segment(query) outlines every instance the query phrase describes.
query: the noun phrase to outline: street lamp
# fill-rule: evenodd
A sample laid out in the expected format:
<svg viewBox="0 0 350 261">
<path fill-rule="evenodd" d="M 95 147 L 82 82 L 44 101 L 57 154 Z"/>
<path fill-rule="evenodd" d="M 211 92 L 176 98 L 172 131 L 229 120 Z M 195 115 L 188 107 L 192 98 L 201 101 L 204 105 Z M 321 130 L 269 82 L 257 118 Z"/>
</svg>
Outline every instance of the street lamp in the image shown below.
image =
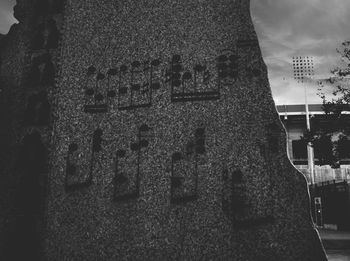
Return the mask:
<svg viewBox="0 0 350 261">
<path fill-rule="evenodd" d="M 296 81 L 304 86 L 305 106 L 306 122 L 307 130 L 310 131 L 310 126 L 309 109 L 308 105 L 307 94 L 306 83 L 308 79 L 312 79 L 314 75 L 313 57 L 309 56 L 303 57 L 299 56 L 297 57 L 293 57 L 293 68 L 294 78 Z M 308 156 L 308 165 L 311 176 L 311 183 L 314 184 L 315 182 L 314 159 L 314 156 L 313 149 L 310 142 L 309 142 L 307 146 Z"/>
</svg>

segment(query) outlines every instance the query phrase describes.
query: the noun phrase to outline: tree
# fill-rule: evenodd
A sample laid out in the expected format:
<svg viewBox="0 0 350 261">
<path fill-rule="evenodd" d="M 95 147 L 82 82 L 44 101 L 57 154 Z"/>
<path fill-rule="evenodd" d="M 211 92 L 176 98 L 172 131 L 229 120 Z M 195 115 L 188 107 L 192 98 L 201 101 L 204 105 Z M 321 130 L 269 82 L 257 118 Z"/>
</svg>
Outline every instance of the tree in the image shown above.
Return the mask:
<svg viewBox="0 0 350 261">
<path fill-rule="evenodd" d="M 350 158 L 349 151 L 349 142 L 347 138 L 350 134 L 350 115 L 343 112 L 350 112 L 350 41 L 344 41 L 341 46 L 337 51 L 341 57 L 341 63 L 331 70 L 331 77 L 324 80 L 327 84 L 332 86 L 331 99 L 326 95 L 324 86 L 322 81 L 319 82 L 319 95 L 323 101 L 323 109 L 325 113 L 325 120 L 320 121 L 315 118 L 311 120 L 311 130 L 304 134 L 302 138 L 305 142 L 310 142 L 314 148 L 315 156 L 317 156 L 319 165 L 329 165 L 334 168 L 338 168 L 340 165 L 340 160 L 345 157 Z"/>
</svg>

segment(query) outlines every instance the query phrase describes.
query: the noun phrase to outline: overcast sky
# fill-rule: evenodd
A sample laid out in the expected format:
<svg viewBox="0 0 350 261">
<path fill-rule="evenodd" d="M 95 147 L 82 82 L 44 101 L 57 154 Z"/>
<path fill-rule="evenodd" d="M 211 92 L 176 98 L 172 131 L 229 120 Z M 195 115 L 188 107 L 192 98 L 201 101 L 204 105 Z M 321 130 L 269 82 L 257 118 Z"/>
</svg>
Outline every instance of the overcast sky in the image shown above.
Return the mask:
<svg viewBox="0 0 350 261">
<path fill-rule="evenodd" d="M 14 0 L 0 0 L 0 33 L 5 34 L 7 33 L 11 24 L 16 22 L 16 21 L 13 16 L 13 7 L 16 1 Z"/>
<path fill-rule="evenodd" d="M 293 78 L 292 69 L 292 56 L 314 56 L 315 82 L 307 85 L 307 94 L 309 103 L 321 103 L 320 98 L 316 95 L 317 89 L 316 80 L 328 77 L 329 72 L 339 60 L 339 56 L 336 52 L 336 48 L 339 47 L 342 41 L 350 39 L 350 0 L 251 0 L 252 14 L 259 40 L 265 62 L 268 67 L 270 83 L 276 104 L 299 104 L 304 102 L 304 87 L 296 83 Z M 15 0 L 0 0 L 0 33 L 6 33 L 9 29 L 9 25 L 16 21 L 12 16 L 12 10 Z"/>
<path fill-rule="evenodd" d="M 314 56 L 314 62 L 315 80 L 324 78 L 330 75 L 329 71 L 335 66 L 340 58 L 335 49 L 345 40 L 350 39 L 350 0 L 252 0 L 252 14 L 265 62 L 268 66 L 270 84 L 277 104 L 295 104 L 304 102 L 304 87 L 297 84 L 293 78 L 292 69 L 292 56 Z M 319 103 L 323 101 L 315 94 L 317 91 L 317 81 L 307 84 L 307 95 L 309 103 Z"/>
</svg>

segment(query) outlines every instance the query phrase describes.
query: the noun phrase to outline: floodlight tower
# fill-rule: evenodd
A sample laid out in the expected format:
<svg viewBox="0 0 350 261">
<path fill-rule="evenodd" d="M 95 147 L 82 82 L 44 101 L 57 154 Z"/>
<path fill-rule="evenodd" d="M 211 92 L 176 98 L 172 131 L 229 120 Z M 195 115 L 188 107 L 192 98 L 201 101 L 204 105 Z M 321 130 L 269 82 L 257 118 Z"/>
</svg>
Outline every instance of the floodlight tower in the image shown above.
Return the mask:
<svg viewBox="0 0 350 261">
<path fill-rule="evenodd" d="M 308 109 L 307 91 L 306 86 L 307 80 L 311 80 L 314 75 L 314 72 L 313 57 L 309 56 L 303 57 L 299 56 L 297 57 L 293 57 L 293 66 L 294 78 L 296 81 L 304 86 L 305 106 L 306 122 L 307 130 L 310 131 L 311 127 L 310 128 L 309 107 Z M 310 142 L 309 142 L 307 146 L 308 156 L 308 167 L 310 172 L 311 178 L 311 183 L 314 184 L 315 182 L 314 159 L 314 154 L 313 149 Z"/>
</svg>

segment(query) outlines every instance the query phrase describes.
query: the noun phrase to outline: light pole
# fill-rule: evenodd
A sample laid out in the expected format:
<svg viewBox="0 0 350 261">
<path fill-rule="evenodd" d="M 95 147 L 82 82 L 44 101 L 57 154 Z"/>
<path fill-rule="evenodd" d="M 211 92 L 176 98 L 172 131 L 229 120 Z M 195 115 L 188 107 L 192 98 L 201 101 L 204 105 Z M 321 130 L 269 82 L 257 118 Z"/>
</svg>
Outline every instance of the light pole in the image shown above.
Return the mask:
<svg viewBox="0 0 350 261">
<path fill-rule="evenodd" d="M 307 97 L 306 80 L 312 78 L 314 74 L 313 59 L 314 58 L 309 56 L 305 57 L 297 56 L 299 57 L 293 57 L 293 68 L 294 78 L 296 81 L 304 86 L 305 105 L 306 123 L 307 130 L 310 131 L 311 128 L 310 125 L 309 110 Z M 311 179 L 311 183 L 314 184 L 315 182 L 314 160 L 314 156 L 313 149 L 310 142 L 307 144 L 308 162 L 308 166 L 310 173 Z"/>
</svg>

